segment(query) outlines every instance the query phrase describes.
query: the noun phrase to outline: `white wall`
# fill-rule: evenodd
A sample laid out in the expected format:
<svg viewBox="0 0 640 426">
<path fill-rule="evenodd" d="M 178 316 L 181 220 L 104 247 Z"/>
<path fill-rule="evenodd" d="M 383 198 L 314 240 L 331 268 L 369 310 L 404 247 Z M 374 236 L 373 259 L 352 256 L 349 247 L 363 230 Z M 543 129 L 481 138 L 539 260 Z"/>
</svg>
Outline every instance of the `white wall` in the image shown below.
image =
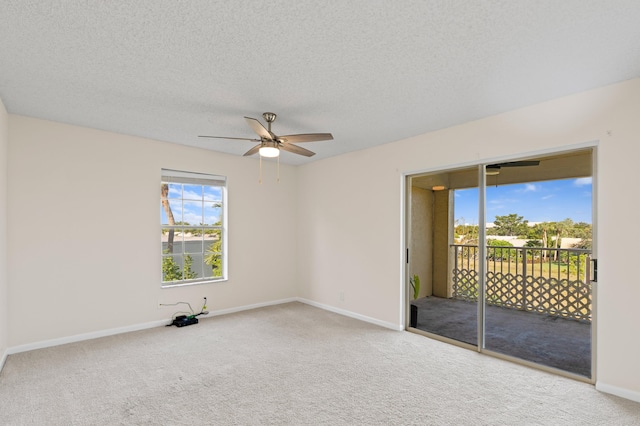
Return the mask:
<svg viewBox="0 0 640 426">
<path fill-rule="evenodd" d="M 7 265 L 7 174 L 8 162 L 7 158 L 8 136 L 8 115 L 1 98 L 0 100 L 0 369 L 2 368 L 6 351 L 9 345 L 8 340 L 9 325 L 8 327 L 9 313 Z"/>
<path fill-rule="evenodd" d="M 167 319 L 177 308 L 158 308 L 158 304 L 187 301 L 199 310 L 204 296 L 209 298 L 209 310 L 216 311 L 296 297 L 296 217 L 296 167 L 282 166 L 280 184 L 276 183 L 275 162 L 263 162 L 263 184 L 259 185 L 257 160 L 19 116 L 9 115 L 9 259 L 10 308 L 9 343 L 10 347 Z M 161 168 L 219 174 L 228 176 L 229 236 L 229 282 L 161 289 L 159 184 Z M 265 218 L 270 226 L 259 226 Z"/>
<path fill-rule="evenodd" d="M 304 222 L 299 231 L 301 296 L 317 302 L 397 325 L 402 324 L 402 278 L 403 268 L 401 180 L 404 173 L 440 169 L 578 145 L 598 140 L 598 220 L 597 247 L 599 252 L 597 378 L 601 388 L 640 400 L 640 341 L 637 337 L 636 325 L 640 322 L 640 286 L 632 268 L 637 258 L 636 241 L 640 241 L 640 228 L 628 226 L 637 211 L 636 183 L 640 181 L 640 78 L 623 83 L 563 98 L 378 147 L 314 162 L 299 169 L 299 210 Z M 344 292 L 344 302 L 338 299 Z"/>
</svg>

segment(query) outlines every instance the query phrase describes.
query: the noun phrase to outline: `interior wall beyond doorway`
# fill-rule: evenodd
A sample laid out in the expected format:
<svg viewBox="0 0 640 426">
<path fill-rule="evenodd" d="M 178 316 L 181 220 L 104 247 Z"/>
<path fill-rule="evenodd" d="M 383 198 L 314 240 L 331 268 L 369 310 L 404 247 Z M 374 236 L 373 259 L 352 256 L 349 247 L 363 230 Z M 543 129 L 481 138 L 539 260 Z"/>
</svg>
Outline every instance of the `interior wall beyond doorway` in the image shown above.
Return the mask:
<svg viewBox="0 0 640 426">
<path fill-rule="evenodd" d="M 410 242 L 409 259 L 409 276 L 413 278 L 414 274 L 419 276 L 421 285 L 419 297 L 431 296 L 433 293 L 432 267 L 433 263 L 433 245 L 432 241 L 433 229 L 433 224 L 432 215 L 434 198 L 432 191 L 411 186 L 411 227 L 412 237 Z"/>
<path fill-rule="evenodd" d="M 434 200 L 433 221 L 434 225 L 433 240 L 433 295 L 438 297 L 447 298 L 451 297 L 449 254 L 451 241 L 450 235 L 453 229 L 453 204 L 451 196 L 452 192 L 448 190 L 442 190 L 438 191 L 434 191 Z"/>
</svg>

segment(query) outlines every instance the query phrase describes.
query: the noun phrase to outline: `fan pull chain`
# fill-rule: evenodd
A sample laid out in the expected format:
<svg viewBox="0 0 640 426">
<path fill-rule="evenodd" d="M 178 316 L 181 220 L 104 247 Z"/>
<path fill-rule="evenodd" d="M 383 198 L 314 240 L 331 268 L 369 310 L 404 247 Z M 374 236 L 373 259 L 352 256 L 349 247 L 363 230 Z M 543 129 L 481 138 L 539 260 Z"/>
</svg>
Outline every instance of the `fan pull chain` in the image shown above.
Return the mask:
<svg viewBox="0 0 640 426">
<path fill-rule="evenodd" d="M 277 159 L 277 181 L 279 184 L 280 180 L 280 162 L 279 160 L 280 156 L 278 156 Z"/>
<path fill-rule="evenodd" d="M 260 163 L 259 170 L 259 184 L 262 184 L 262 157 L 263 156 L 259 155 L 259 165 Z"/>
</svg>

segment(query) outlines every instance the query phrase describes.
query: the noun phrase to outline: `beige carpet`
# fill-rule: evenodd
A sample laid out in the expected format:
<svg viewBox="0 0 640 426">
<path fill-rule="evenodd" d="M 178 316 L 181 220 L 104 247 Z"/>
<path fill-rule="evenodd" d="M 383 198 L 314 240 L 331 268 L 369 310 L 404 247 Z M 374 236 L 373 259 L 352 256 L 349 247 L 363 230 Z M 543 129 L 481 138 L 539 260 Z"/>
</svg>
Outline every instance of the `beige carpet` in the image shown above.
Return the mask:
<svg viewBox="0 0 640 426">
<path fill-rule="evenodd" d="M 335 424 L 496 425 L 640 425 L 640 404 L 597 392 L 591 385 L 548 374 L 436 341 L 412 333 L 392 331 L 298 303 L 294 303 L 201 320 L 199 324 L 183 328 L 164 327 L 23 353 L 9 356 L 0 378 L 0 425 L 184 425 Z"/>
</svg>

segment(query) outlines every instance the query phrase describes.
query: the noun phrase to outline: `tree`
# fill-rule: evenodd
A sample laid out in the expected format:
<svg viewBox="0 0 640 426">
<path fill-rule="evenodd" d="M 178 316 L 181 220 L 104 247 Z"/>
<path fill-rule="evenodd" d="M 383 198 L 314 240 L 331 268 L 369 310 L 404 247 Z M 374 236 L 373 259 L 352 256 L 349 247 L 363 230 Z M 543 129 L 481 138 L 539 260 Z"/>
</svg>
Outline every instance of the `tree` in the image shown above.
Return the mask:
<svg viewBox="0 0 640 426">
<path fill-rule="evenodd" d="M 169 225 L 175 225 L 175 221 L 168 199 L 169 188 L 167 183 L 161 183 L 161 202 L 165 212 L 167 219 Z M 172 227 L 168 232 L 168 242 L 167 247 L 168 253 L 173 253 L 174 234 L 175 232 Z"/>
<path fill-rule="evenodd" d="M 221 258 L 221 239 L 219 239 L 212 243 L 207 249 L 204 260 L 205 264 L 212 266 L 212 276 L 220 276 L 222 271 Z"/>
<path fill-rule="evenodd" d="M 580 238 L 584 240 L 592 240 L 592 225 L 584 222 L 579 222 L 574 225 L 572 231 L 572 237 L 576 238 Z"/>
<path fill-rule="evenodd" d="M 170 281 L 176 281 L 197 278 L 197 273 L 192 270 L 193 260 L 189 254 L 184 257 L 184 262 L 182 270 L 181 270 L 179 265 L 175 261 L 173 256 L 169 256 L 163 257 L 162 267 L 163 275 L 163 281 L 169 282 Z"/>
<path fill-rule="evenodd" d="M 207 235 L 212 235 L 218 239 L 211 244 L 210 244 L 205 253 L 204 263 L 212 267 L 212 276 L 222 276 L 222 266 L 221 262 L 222 258 L 221 254 L 222 250 L 221 251 L 222 245 L 221 230 L 217 229 L 207 231 Z M 214 202 L 212 206 L 214 208 L 223 206 L 220 202 Z M 213 224 L 216 226 L 221 226 L 222 222 L 222 218 Z"/>
<path fill-rule="evenodd" d="M 478 236 L 478 226 L 466 224 L 464 217 L 462 217 L 455 221 L 456 225 L 454 231 L 458 239 L 460 244 L 477 244 Z"/>
<path fill-rule="evenodd" d="M 487 257 L 492 260 L 497 260 L 506 259 L 509 257 L 515 258 L 515 250 L 507 248 L 514 246 L 509 242 L 504 240 L 488 239 L 487 242 L 488 249 L 487 252 Z"/>
<path fill-rule="evenodd" d="M 528 240 L 527 240 L 523 247 L 527 248 L 531 248 L 533 249 L 531 250 L 526 250 L 525 253 L 527 254 L 527 258 L 532 260 L 535 259 L 540 258 L 543 252 L 543 250 L 532 250 L 534 249 L 543 247 L 543 244 L 541 240 L 532 239 Z"/>
<path fill-rule="evenodd" d="M 197 278 L 197 274 L 191 269 L 193 262 L 192 256 L 186 255 L 183 259 L 183 268 L 182 272 L 172 256 L 163 256 L 162 263 L 163 281 L 174 281 Z M 167 218 L 168 225 L 173 226 L 177 225 L 172 212 L 170 204 L 168 200 L 169 187 L 167 183 L 161 183 L 161 202 Z M 168 229 L 168 236 L 167 247 L 163 252 L 166 254 L 172 254 L 174 250 L 174 242 L 175 230 L 173 227 Z M 182 225 L 184 223 L 180 222 L 178 224 Z"/>
<path fill-rule="evenodd" d="M 169 282 L 170 281 L 177 281 L 182 279 L 182 273 L 179 266 L 175 262 L 172 256 L 166 256 L 168 257 L 163 257 L 162 261 L 162 265 L 163 281 Z M 165 253 L 167 252 L 165 249 Z"/>
<path fill-rule="evenodd" d="M 524 220 L 523 216 L 519 216 L 515 214 L 511 214 L 503 216 L 496 216 L 494 221 L 494 225 L 495 235 L 504 236 L 512 236 L 527 235 L 528 227 L 528 221 Z"/>
<path fill-rule="evenodd" d="M 556 249 L 561 246 L 560 245 L 560 241 L 562 232 L 564 228 L 562 222 L 556 222 L 554 225 L 554 229 L 556 234 L 554 242 L 554 248 Z M 556 261 L 558 260 L 558 251 L 556 250 L 552 253 L 554 253 L 553 260 Z"/>
<path fill-rule="evenodd" d="M 186 255 L 185 257 L 184 255 L 183 276 L 182 280 L 183 279 L 192 279 L 197 278 L 197 274 L 191 268 L 193 263 L 193 259 L 190 255 Z"/>
<path fill-rule="evenodd" d="M 524 245 L 524 247 L 543 247 L 542 241 L 533 239 L 529 240 L 527 240 L 527 241 Z"/>
</svg>

